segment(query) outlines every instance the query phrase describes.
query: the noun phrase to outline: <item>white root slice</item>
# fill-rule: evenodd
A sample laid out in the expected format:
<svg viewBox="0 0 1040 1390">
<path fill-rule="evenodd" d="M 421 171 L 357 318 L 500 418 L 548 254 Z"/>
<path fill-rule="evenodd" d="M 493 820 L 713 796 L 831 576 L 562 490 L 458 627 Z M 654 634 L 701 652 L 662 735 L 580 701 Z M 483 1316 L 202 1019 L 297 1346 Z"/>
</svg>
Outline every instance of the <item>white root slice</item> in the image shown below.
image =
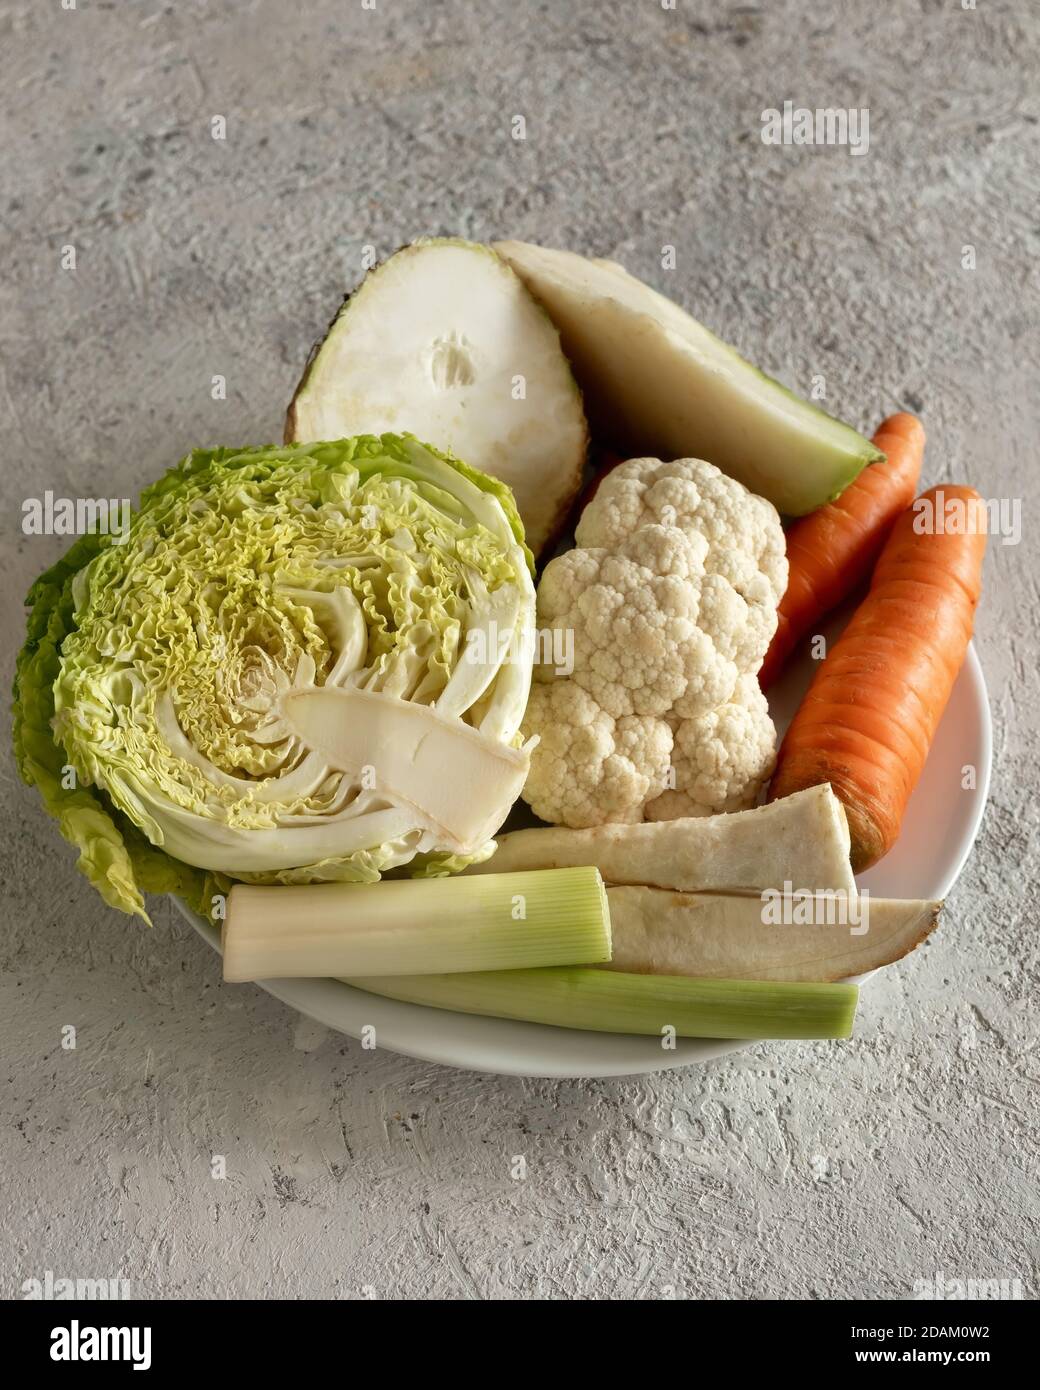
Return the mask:
<svg viewBox="0 0 1040 1390">
<path fill-rule="evenodd" d="M 561 528 L 581 486 L 588 430 L 581 397 L 552 323 L 510 267 L 488 247 L 453 239 L 432 239 L 404 248 L 371 272 L 345 304 L 310 363 L 290 405 L 286 425 L 286 442 L 334 439 L 355 434 L 409 431 L 511 486 L 534 554 Z"/>
<path fill-rule="evenodd" d="M 828 784 L 820 784 L 758 808 L 733 813 L 640 824 L 610 824 L 580 831 L 561 827 L 520 830 L 501 836 L 495 856 L 481 865 L 470 866 L 467 873 L 500 872 L 547 867 L 596 866 L 607 883 L 646 885 L 685 892 L 705 891 L 758 893 L 763 888 L 780 888 L 789 881 L 795 891 L 841 890 L 854 899 L 857 890 L 849 861 L 850 839 L 844 808 Z"/>
<path fill-rule="evenodd" d="M 642 887 L 621 886 L 608 889 L 613 941 L 612 960 L 606 968 L 627 973 L 777 981 L 832 982 L 862 974 L 898 960 L 917 947 L 937 925 L 942 902 L 861 898 L 844 917 L 841 903 L 817 895 L 811 907 L 806 900 L 791 902 L 798 915 L 811 915 L 814 924 L 763 922 L 763 902 L 759 897 L 677 893 Z"/>
<path fill-rule="evenodd" d="M 349 774 L 394 802 L 406 804 L 458 854 L 472 854 L 496 833 L 519 794 L 529 770 L 530 752 L 493 741 L 460 720 L 446 718 L 430 706 L 356 688 L 323 688 L 287 691 L 280 704 L 287 727 L 311 749 L 321 754 L 333 768 Z"/>
</svg>

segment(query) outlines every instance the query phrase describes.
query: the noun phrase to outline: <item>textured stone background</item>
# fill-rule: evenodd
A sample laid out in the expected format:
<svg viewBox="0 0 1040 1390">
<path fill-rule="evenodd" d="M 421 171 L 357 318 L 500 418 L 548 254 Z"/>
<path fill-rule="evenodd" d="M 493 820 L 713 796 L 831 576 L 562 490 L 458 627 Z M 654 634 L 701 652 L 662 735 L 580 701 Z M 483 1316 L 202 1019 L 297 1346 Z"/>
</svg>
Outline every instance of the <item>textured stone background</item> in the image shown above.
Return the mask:
<svg viewBox="0 0 1040 1390">
<path fill-rule="evenodd" d="M 921 410 L 931 435 L 927 480 L 968 479 L 989 496 L 1025 497 L 1024 543 L 990 550 L 978 640 L 996 719 L 996 777 L 982 835 L 934 944 L 869 985 L 856 1039 L 839 1045 L 766 1045 L 701 1069 L 633 1080 L 557 1084 L 456 1073 L 360 1047 L 307 1024 L 258 990 L 221 987 L 217 959 L 162 902 L 151 933 L 106 910 L 78 879 L 69 854 L 5 761 L 2 806 L 0 1293 L 16 1296 L 24 1277 L 125 1275 L 140 1296 L 332 1296 L 501 1297 L 906 1296 L 914 1278 L 933 1273 L 1038 1279 L 1036 935 L 1038 596 L 1033 502 L 1038 418 L 1038 14 L 1027 2 L 941 0 L 752 6 L 634 0 L 409 3 L 405 0 L 159 4 L 11 0 L 1 17 L 9 134 L 0 153 L 2 189 L 3 651 L 9 664 L 21 639 L 20 595 L 64 542 L 20 535 L 21 499 L 32 494 L 131 495 L 192 446 L 272 440 L 307 349 L 358 272 L 363 243 L 385 253 L 420 233 L 514 236 L 615 256 L 661 285 L 660 246 L 678 248 L 670 290 L 759 363 L 801 391 L 824 372 L 830 409 L 865 428 L 899 405 Z M 764 147 L 759 113 L 783 103 L 870 108 L 870 153 Z M 228 1180 L 210 1180 L 212 1153 L 228 1155 Z M 79 248 L 76 272 L 58 270 L 65 243 Z M 80 1030 L 75 1053 L 58 1045 L 64 1023 Z M 526 144 L 509 138 L 515 113 L 527 116 Z M 214 114 L 227 116 L 226 142 L 209 138 Z M 227 401 L 209 397 L 215 373 L 228 378 Z M 529 1176 L 512 1181 L 511 1156 L 523 1154 Z M 961 269 L 966 243 L 977 247 L 977 270 Z"/>
</svg>

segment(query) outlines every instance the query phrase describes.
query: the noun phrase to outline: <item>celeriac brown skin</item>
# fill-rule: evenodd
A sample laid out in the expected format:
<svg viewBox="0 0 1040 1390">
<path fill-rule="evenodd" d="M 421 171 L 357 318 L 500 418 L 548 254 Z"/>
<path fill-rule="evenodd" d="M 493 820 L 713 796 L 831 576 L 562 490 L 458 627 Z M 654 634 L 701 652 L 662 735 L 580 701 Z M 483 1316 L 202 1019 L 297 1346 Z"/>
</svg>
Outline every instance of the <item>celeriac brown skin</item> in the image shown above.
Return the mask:
<svg viewBox="0 0 1040 1390">
<path fill-rule="evenodd" d="M 868 595 L 821 665 L 782 742 L 769 795 L 774 800 L 827 781 L 844 804 L 850 827 L 852 868 L 858 873 L 879 860 L 896 842 L 908 800 L 918 780 L 971 639 L 986 542 L 985 531 L 916 531 L 917 503 L 901 516 L 881 554 Z M 921 496 L 934 510 L 953 501 L 969 510 L 982 501 L 968 486 L 940 485 Z"/>
</svg>

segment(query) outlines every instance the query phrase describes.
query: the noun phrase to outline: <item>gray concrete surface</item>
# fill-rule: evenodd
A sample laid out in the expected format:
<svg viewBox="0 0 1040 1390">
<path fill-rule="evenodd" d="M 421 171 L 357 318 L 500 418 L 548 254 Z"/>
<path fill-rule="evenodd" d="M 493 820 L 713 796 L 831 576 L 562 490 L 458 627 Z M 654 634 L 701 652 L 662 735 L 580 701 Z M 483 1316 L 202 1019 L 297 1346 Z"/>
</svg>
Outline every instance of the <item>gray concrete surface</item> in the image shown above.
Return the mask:
<svg viewBox="0 0 1040 1390">
<path fill-rule="evenodd" d="M 316 3 L 9 3 L 0 18 L 9 134 L 0 151 L 3 654 L 10 664 L 21 639 L 20 595 L 64 543 L 20 534 L 21 500 L 40 493 L 129 496 L 193 445 L 272 440 L 305 353 L 358 271 L 364 243 L 384 253 L 421 233 L 520 237 L 613 256 L 672 292 L 767 369 L 802 391 L 822 372 L 830 409 L 864 428 L 900 404 L 921 411 L 931 432 L 927 480 L 969 479 L 987 495 L 1024 498 L 1023 543 L 990 549 L 978 636 L 996 723 L 996 780 L 981 837 L 934 944 L 870 984 L 853 1042 L 766 1045 L 702 1069 L 633 1080 L 553 1084 L 456 1073 L 361 1047 L 312 1027 L 257 990 L 221 987 L 217 959 L 163 903 L 150 932 L 105 909 L 77 878 L 68 852 L 5 760 L 2 802 L 0 1294 L 16 1298 L 26 1278 L 126 1276 L 138 1296 L 501 1297 L 907 1297 L 916 1277 L 1019 1277 L 1034 1296 L 1038 1278 L 1037 1090 L 1038 584 L 1033 493 L 1038 431 L 1038 13 L 1026 2 L 775 3 L 762 7 L 648 0 Z M 763 145 L 760 112 L 783 103 L 870 108 L 870 153 Z M 676 246 L 677 270 L 659 270 L 663 244 Z M 227 1180 L 211 1179 L 212 1154 L 227 1155 Z M 61 247 L 76 246 L 76 271 L 60 270 Z M 78 1028 L 77 1050 L 61 1050 L 64 1024 Z M 515 114 L 526 116 L 527 141 L 510 138 Z M 210 398 L 216 374 L 227 377 L 227 400 Z M 227 140 L 210 138 L 215 115 L 226 116 Z"/>
</svg>

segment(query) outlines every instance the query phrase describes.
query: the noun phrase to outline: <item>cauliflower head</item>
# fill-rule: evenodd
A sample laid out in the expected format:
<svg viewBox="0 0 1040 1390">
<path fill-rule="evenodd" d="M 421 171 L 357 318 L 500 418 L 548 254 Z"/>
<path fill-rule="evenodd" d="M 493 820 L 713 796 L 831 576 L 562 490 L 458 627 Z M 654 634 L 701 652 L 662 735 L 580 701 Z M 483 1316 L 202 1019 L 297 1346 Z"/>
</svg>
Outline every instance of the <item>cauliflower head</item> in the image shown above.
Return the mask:
<svg viewBox="0 0 1040 1390">
<path fill-rule="evenodd" d="M 565 673 L 538 666 L 524 723 L 524 733 L 539 736 L 523 796 L 542 819 L 575 828 L 732 811 L 752 805 L 773 768 L 776 735 L 755 677 L 776 627 L 776 608 L 787 582 L 786 541 L 773 506 L 703 460 L 635 459 L 609 473 L 582 515 L 576 533 L 577 547 L 549 563 L 538 587 L 539 626 L 561 631 L 564 641 L 552 650 L 573 649 L 573 666 Z"/>
</svg>

